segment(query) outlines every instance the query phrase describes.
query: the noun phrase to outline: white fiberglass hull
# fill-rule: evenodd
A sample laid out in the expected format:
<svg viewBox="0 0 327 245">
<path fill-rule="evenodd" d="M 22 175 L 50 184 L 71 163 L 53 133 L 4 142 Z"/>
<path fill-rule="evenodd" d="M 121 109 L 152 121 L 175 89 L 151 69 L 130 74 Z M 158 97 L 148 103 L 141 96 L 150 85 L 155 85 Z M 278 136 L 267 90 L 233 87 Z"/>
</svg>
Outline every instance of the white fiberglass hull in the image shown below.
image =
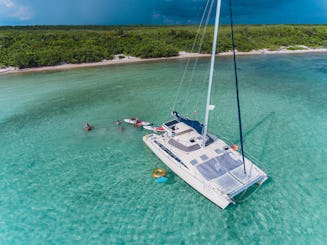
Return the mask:
<svg viewBox="0 0 327 245">
<path fill-rule="evenodd" d="M 249 160 L 245 158 L 243 163 L 241 154 L 226 144 L 225 142 L 211 134 L 207 135 L 205 147 L 200 147 L 203 141 L 201 136 L 196 129 L 184 123 L 177 120 L 173 120 L 163 125 L 167 132 L 160 134 L 150 134 L 143 137 L 145 143 L 170 169 L 201 194 L 223 209 L 231 203 L 235 202 L 231 199 L 254 184 L 262 184 L 268 177 L 263 171 Z"/>
<path fill-rule="evenodd" d="M 234 203 L 227 195 L 221 194 L 209 187 L 210 186 L 205 185 L 183 166 L 176 163 L 176 162 L 173 158 L 168 156 L 162 151 L 149 139 L 147 135 L 143 137 L 143 140 L 148 147 L 160 158 L 162 162 L 176 174 L 193 188 L 204 196 L 211 201 L 223 209 L 227 207 L 230 203 Z"/>
</svg>

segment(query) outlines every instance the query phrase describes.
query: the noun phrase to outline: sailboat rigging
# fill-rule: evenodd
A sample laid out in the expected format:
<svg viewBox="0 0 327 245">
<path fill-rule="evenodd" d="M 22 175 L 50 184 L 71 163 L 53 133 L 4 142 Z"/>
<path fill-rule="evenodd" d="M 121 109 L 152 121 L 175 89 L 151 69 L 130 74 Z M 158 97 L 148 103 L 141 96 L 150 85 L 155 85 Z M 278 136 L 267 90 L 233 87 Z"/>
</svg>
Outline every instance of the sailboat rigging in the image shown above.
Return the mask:
<svg viewBox="0 0 327 245">
<path fill-rule="evenodd" d="M 211 105 L 211 92 L 213 76 L 219 27 L 219 23 L 221 4 L 221 0 L 217 0 L 214 33 L 210 66 L 210 72 L 208 82 L 208 90 L 206 102 L 205 119 L 204 123 L 184 117 L 175 110 L 171 113 L 176 118 L 163 124 L 165 132 L 160 135 L 154 133 L 143 136 L 143 140 L 148 147 L 175 173 L 196 190 L 211 201 L 223 209 L 227 207 L 230 203 L 234 203 L 233 198 L 240 193 L 246 190 L 251 186 L 255 184 L 261 185 L 268 177 L 266 173 L 248 159 L 244 157 L 243 150 L 241 119 L 239 100 L 234 41 L 233 40 L 234 60 L 239 124 L 241 143 L 241 155 L 237 150 L 232 148 L 221 139 L 208 131 L 208 124 L 210 111 L 214 109 L 214 105 Z M 232 30 L 232 40 L 233 38 L 233 28 Z"/>
<path fill-rule="evenodd" d="M 244 157 L 243 135 L 242 130 L 242 125 L 241 114 L 240 105 L 239 94 L 238 81 L 236 55 L 235 49 L 234 34 L 233 22 L 232 7 L 232 0 L 229 0 L 229 9 L 230 17 L 231 37 L 232 41 L 233 59 L 234 68 L 235 80 L 236 94 L 238 113 L 239 127 L 239 131 L 241 148 L 242 160 L 244 168 L 244 174 L 246 174 L 245 162 Z"/>
<path fill-rule="evenodd" d="M 203 141 L 202 146 L 205 147 L 205 135 L 207 135 L 208 122 L 209 118 L 209 113 L 211 108 L 213 108 L 212 105 L 210 109 L 210 106 L 211 92 L 212 88 L 212 84 L 214 69 L 215 61 L 216 51 L 218 36 L 219 24 L 220 12 L 221 4 L 221 0 L 218 0 L 215 20 L 214 37 L 213 36 L 212 52 L 211 56 L 210 71 L 208 87 L 207 100 L 206 107 L 205 120 L 203 134 Z"/>
</svg>

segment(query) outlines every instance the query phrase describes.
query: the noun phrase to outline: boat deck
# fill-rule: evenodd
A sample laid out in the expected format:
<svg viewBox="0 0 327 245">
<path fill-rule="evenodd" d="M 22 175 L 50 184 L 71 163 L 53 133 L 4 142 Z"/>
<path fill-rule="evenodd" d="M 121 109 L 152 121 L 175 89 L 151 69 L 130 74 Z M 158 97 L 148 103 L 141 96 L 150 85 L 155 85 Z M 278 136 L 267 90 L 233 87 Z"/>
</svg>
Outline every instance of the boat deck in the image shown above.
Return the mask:
<svg viewBox="0 0 327 245">
<path fill-rule="evenodd" d="M 158 138 L 158 141 L 168 149 L 172 155 L 176 156 L 180 161 L 184 165 L 193 170 L 193 174 L 203 181 L 210 183 L 216 187 L 222 192 L 232 197 L 236 195 L 253 184 L 266 177 L 265 173 L 253 164 L 247 159 L 245 159 L 245 167 L 246 173 L 244 173 L 244 167 L 240 153 L 232 149 L 223 141 L 217 138 L 214 141 L 212 137 L 207 136 L 206 141 L 211 141 L 205 148 L 201 147 L 202 143 L 202 135 L 185 123 L 174 120 L 163 125 L 166 129 L 167 133 Z"/>
</svg>

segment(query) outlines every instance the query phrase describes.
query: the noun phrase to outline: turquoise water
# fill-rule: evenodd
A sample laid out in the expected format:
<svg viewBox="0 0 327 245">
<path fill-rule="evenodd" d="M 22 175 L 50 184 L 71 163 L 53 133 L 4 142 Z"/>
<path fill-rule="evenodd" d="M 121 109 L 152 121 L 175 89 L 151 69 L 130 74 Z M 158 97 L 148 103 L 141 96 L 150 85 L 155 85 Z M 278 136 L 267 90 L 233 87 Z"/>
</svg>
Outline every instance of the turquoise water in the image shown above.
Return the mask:
<svg viewBox="0 0 327 245">
<path fill-rule="evenodd" d="M 61 244 L 66 243 L 95 244 L 324 244 L 327 231 L 326 196 L 327 181 L 326 160 L 327 156 L 326 143 L 327 121 L 326 105 L 327 97 L 327 54 L 322 54 L 249 56 L 239 58 L 239 73 L 245 147 L 246 151 L 262 162 L 261 167 L 270 175 L 270 179 L 260 188 L 239 198 L 240 203 L 222 210 L 203 197 L 168 170 L 169 182 L 157 185 L 151 175 L 153 168 L 165 167 L 142 142 L 143 130 L 125 125 L 124 132 L 115 124 L 116 120 L 136 116 L 149 121 L 159 123 L 169 119 L 169 115 L 186 61 L 167 61 L 83 69 L 60 72 L 53 72 L 7 75 L 0 76 L 0 235 L 0 244 Z M 212 103 L 217 106 L 210 119 L 210 130 L 238 144 L 238 131 L 231 58 L 223 58 L 217 63 L 218 77 L 213 88 Z M 202 119 L 206 86 L 202 81 L 207 74 L 209 59 L 201 59 L 192 82 L 183 84 L 176 108 L 190 116 L 194 110 L 198 111 L 197 116 Z M 93 131 L 85 132 L 82 125 L 87 121 L 96 126 Z"/>
</svg>

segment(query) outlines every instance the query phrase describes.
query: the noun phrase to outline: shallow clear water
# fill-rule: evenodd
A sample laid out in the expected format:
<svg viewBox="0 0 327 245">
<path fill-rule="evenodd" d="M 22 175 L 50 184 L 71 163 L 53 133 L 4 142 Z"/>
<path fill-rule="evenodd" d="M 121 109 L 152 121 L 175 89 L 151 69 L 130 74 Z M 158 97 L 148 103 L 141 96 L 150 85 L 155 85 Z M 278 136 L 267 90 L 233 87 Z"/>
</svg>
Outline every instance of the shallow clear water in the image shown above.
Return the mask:
<svg viewBox="0 0 327 245">
<path fill-rule="evenodd" d="M 327 96 L 327 54 L 321 54 L 249 56 L 239 58 L 239 73 L 245 147 L 246 151 L 262 162 L 261 166 L 271 177 L 265 184 L 252 194 L 248 193 L 242 197 L 237 205 L 222 210 L 196 192 L 173 173 L 169 172 L 169 183 L 156 184 L 150 173 L 157 167 L 166 168 L 142 142 L 143 131 L 125 124 L 123 133 L 115 123 L 116 120 L 136 116 L 149 121 L 158 123 L 168 120 L 183 69 L 186 61 L 168 61 L 54 72 L 7 75 L 0 76 L 0 234 L 0 243 L 42 244 L 47 243 L 158 244 L 259 244 L 324 244 L 327 224 L 326 205 L 327 172 L 326 168 Z M 210 131 L 238 143 L 238 128 L 231 58 L 222 58 L 217 65 L 218 72 L 213 90 L 212 103 L 217 106 L 210 119 Z M 206 85 L 202 80 L 207 75 L 208 59 L 201 59 L 192 82 L 183 84 L 181 95 L 177 101 L 176 109 L 191 116 L 194 110 L 198 111 L 197 117 L 202 118 Z M 87 121 L 96 126 L 93 131 L 85 132 L 82 125 Z"/>
</svg>

